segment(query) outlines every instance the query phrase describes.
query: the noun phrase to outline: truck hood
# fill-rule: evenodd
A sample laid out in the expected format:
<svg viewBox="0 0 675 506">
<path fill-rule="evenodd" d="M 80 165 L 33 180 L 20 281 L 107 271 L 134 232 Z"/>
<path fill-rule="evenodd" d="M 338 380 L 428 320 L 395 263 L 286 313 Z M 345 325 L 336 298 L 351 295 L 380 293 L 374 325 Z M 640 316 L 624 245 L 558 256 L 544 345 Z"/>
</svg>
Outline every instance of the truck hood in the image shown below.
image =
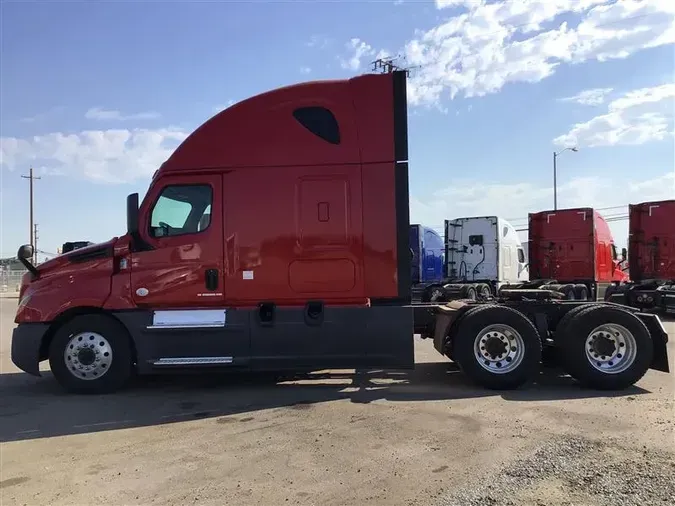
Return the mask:
<svg viewBox="0 0 675 506">
<path fill-rule="evenodd" d="M 37 266 L 40 275 L 47 274 L 64 266 L 74 263 L 85 263 L 91 260 L 99 259 L 108 256 L 112 256 L 113 249 L 119 238 L 115 237 L 108 241 L 73 250 L 67 253 L 60 255 Z"/>
</svg>

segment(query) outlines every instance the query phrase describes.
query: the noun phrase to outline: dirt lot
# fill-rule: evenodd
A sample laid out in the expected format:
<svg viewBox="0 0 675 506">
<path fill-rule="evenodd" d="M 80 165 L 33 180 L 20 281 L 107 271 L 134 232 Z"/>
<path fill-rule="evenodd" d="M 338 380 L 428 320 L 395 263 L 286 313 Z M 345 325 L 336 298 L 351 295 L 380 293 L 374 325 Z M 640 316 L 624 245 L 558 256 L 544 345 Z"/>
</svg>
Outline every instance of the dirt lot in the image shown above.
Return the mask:
<svg viewBox="0 0 675 506">
<path fill-rule="evenodd" d="M 413 372 L 375 372 L 331 371 L 314 374 L 311 378 L 276 383 L 266 377 L 163 377 L 140 380 L 128 391 L 108 396 L 82 397 L 64 394 L 49 374 L 39 379 L 18 372 L 10 362 L 10 342 L 16 299 L 0 299 L 0 439 L 1 443 L 0 498 L 2 505 L 72 504 L 357 505 L 364 504 L 490 506 L 513 505 L 666 505 L 675 497 L 674 376 L 651 371 L 634 389 L 611 395 L 585 390 L 550 369 L 543 373 L 537 385 L 521 391 L 498 394 L 473 387 L 425 341 L 416 341 L 417 367 Z M 669 323 L 671 364 L 675 355 L 675 323 Z"/>
</svg>

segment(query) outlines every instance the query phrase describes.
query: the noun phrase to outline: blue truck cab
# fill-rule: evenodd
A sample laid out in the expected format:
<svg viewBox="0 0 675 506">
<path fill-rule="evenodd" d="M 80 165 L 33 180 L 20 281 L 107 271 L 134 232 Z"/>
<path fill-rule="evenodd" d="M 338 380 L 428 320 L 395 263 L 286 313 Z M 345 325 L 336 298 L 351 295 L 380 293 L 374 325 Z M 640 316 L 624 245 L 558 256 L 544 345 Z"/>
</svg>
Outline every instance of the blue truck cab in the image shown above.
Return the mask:
<svg viewBox="0 0 675 506">
<path fill-rule="evenodd" d="M 412 284 L 415 285 L 439 282 L 444 279 L 444 251 L 445 251 L 443 238 L 434 229 L 418 224 L 410 225 L 410 246 L 413 258 L 411 266 L 412 270 Z"/>
</svg>

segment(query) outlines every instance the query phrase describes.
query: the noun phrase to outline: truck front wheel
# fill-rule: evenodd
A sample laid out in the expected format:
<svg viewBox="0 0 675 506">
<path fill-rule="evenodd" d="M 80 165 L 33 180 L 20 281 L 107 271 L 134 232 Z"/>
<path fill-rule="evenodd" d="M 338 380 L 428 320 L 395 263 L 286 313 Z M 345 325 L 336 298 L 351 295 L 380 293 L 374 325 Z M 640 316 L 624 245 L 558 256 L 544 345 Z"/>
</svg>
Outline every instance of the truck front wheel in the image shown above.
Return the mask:
<svg viewBox="0 0 675 506">
<path fill-rule="evenodd" d="M 470 379 L 487 388 L 494 389 L 511 389 L 518 388 L 534 378 L 539 372 L 542 351 L 540 338 L 536 329 L 527 317 L 518 311 L 508 307 L 495 305 L 486 305 L 470 309 L 462 319 L 456 332 L 452 337 L 453 357 L 461 369 Z"/>
<path fill-rule="evenodd" d="M 562 331 L 556 333 L 556 346 L 561 350 L 563 367 L 571 376 L 589 387 L 604 390 L 617 390 L 629 387 L 642 378 L 649 368 L 653 353 L 653 344 L 647 328 L 643 322 L 630 312 L 616 307 L 600 305 L 592 305 L 575 314 Z"/>
<path fill-rule="evenodd" d="M 78 393 L 105 393 L 114 391 L 124 386 L 132 373 L 132 354 L 129 338 L 125 328 L 118 322 L 105 315 L 90 314 L 78 316 L 67 322 L 57 330 L 49 347 L 49 359 L 51 371 L 56 379 L 66 390 Z"/>
</svg>

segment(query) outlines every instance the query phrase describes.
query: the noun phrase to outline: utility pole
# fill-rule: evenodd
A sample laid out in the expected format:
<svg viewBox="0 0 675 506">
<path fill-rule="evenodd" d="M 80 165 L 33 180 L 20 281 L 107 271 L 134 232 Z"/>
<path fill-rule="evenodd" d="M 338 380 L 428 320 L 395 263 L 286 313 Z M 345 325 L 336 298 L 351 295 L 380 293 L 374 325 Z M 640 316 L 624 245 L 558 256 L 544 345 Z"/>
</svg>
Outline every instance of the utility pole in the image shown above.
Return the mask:
<svg viewBox="0 0 675 506">
<path fill-rule="evenodd" d="M 32 262 L 35 266 L 37 264 L 38 254 L 38 223 L 34 224 L 34 230 L 33 237 L 34 249 Z"/>
<path fill-rule="evenodd" d="M 554 210 L 557 210 L 557 158 L 558 154 L 554 150 L 553 155 L 553 179 L 554 201 Z"/>
<path fill-rule="evenodd" d="M 29 231 L 30 243 L 34 250 L 34 257 L 35 259 L 36 247 L 34 241 L 34 196 L 33 181 L 36 179 L 42 179 L 38 176 L 34 176 L 33 169 L 31 166 L 28 176 L 24 175 L 20 175 L 23 178 L 29 179 L 29 189 L 30 195 L 29 200 L 30 204 L 30 220 Z"/>
</svg>

